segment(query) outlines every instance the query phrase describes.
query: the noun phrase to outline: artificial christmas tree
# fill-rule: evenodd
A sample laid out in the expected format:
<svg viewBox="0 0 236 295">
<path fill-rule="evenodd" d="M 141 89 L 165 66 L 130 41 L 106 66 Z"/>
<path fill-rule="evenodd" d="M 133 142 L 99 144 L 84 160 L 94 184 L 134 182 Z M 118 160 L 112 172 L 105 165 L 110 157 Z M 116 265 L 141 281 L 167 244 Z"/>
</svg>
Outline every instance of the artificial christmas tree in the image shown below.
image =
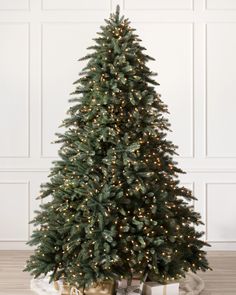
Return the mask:
<svg viewBox="0 0 236 295">
<path fill-rule="evenodd" d="M 189 190 L 179 185 L 178 174 L 183 172 L 172 158 L 176 154 L 176 146 L 165 138 L 170 125 L 164 114 L 168 112 L 167 107 L 162 101 L 154 86 L 159 84 L 153 79 L 154 74 L 146 65 L 152 58 L 144 53 L 145 48 L 140 45 L 138 37 L 130 26 L 129 21 L 120 16 L 118 7 L 116 13 L 112 15 L 95 40 L 96 44 L 88 48 L 93 51 L 82 60 L 88 60 L 87 66 L 83 70 L 80 77 L 76 82 L 75 98 L 71 99 L 73 103 L 63 124 L 66 129 L 65 134 L 59 134 L 56 142 L 61 144 L 59 151 L 60 159 L 54 162 L 49 181 L 41 186 L 41 198 L 52 197 L 51 201 L 44 203 L 33 221 L 36 227 L 28 244 L 38 247 L 27 263 L 26 269 L 36 277 L 50 272 L 52 280 L 62 279 L 67 284 L 81 288 L 108 280 L 132 279 L 134 275 L 161 283 L 181 278 L 188 271 L 207 270 L 209 267 L 202 247 L 207 244 L 199 238 L 204 234 L 195 230 L 195 226 L 201 223 L 199 214 L 195 212 L 188 202 L 195 198 Z"/>
</svg>

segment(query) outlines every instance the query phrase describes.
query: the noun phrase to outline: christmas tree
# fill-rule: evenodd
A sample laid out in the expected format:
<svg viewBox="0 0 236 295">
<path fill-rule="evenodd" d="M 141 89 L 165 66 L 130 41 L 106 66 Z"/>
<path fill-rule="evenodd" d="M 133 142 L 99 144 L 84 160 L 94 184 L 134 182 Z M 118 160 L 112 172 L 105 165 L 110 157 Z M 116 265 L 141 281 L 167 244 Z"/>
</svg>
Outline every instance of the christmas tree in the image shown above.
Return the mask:
<svg viewBox="0 0 236 295">
<path fill-rule="evenodd" d="M 63 122 L 66 131 L 62 134 L 57 134 L 58 138 L 56 142 L 61 144 L 59 151 L 59 160 L 53 162 L 53 167 L 49 176 L 49 181 L 41 186 L 40 198 L 51 196 L 51 200 L 43 204 L 32 222 L 36 227 L 28 244 L 37 248 L 27 263 L 26 270 L 31 272 L 35 277 L 50 273 L 52 281 L 62 278 L 69 285 L 81 287 L 106 280 L 115 280 L 123 278 L 131 278 L 135 275 L 163 283 L 169 280 L 182 278 L 187 271 L 207 270 L 209 267 L 202 247 L 209 245 L 201 239 L 203 233 L 196 230 L 196 226 L 202 223 L 199 215 L 190 204 L 191 200 L 195 199 L 190 190 L 180 185 L 179 174 L 184 173 L 173 159 L 177 147 L 165 137 L 171 125 L 164 116 L 169 111 L 154 88 L 158 84 L 154 79 L 155 74 L 147 67 L 147 62 L 154 59 L 144 52 L 145 48 L 140 45 L 140 40 L 131 27 L 129 20 L 120 16 L 118 7 L 116 13 L 111 15 L 99 32 L 94 45 L 88 48 L 92 51 L 81 60 L 89 60 L 75 83 L 75 89 L 67 117 Z"/>
</svg>

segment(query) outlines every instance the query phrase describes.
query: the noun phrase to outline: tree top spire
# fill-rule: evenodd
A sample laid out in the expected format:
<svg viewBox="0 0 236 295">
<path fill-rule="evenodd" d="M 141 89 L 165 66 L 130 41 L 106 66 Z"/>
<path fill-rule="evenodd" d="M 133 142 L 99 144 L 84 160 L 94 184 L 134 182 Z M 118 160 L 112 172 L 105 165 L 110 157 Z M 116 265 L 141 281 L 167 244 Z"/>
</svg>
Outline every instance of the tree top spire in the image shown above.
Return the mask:
<svg viewBox="0 0 236 295">
<path fill-rule="evenodd" d="M 120 11 L 120 6 L 118 4 L 116 7 L 116 16 L 119 17 Z"/>
</svg>

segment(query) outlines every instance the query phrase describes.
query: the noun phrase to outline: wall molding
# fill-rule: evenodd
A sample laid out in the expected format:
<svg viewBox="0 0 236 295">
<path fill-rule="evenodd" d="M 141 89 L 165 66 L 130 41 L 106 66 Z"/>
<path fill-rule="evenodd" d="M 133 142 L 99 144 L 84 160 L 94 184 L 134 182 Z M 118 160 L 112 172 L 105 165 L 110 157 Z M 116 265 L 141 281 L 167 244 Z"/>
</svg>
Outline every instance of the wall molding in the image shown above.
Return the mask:
<svg viewBox="0 0 236 295">
<path fill-rule="evenodd" d="M 195 95 L 194 91 L 195 87 L 195 75 L 194 71 L 195 55 L 195 51 L 194 47 L 195 43 L 195 34 L 194 25 L 195 25 L 193 21 L 185 21 L 187 22 L 179 21 L 141 21 L 143 22 L 137 21 L 133 21 L 132 24 L 170 24 L 191 25 L 191 45 L 192 49 L 191 56 L 191 76 L 192 74 L 191 81 L 191 86 L 190 90 L 191 94 L 191 104 L 190 108 L 191 116 L 191 125 L 190 146 L 190 155 L 188 156 L 175 156 L 177 161 L 179 160 L 190 159 L 194 159 L 195 157 L 195 136 L 196 138 L 195 129 Z M 170 133 L 169 131 L 167 134 L 167 140 Z"/>
<path fill-rule="evenodd" d="M 204 0 L 204 7 L 206 11 L 229 11 L 234 10 L 235 12 L 236 8 L 232 7 L 233 8 L 227 7 L 229 8 L 208 8 L 208 0 Z"/>
<path fill-rule="evenodd" d="M 49 95 L 52 85 L 50 87 L 50 77 L 45 79 L 45 72 L 50 69 L 50 76 L 57 71 L 54 61 L 47 67 L 45 60 L 50 60 L 50 49 L 53 44 L 44 44 L 54 35 L 54 31 L 47 34 L 47 28 L 51 26 L 73 26 L 82 26 L 86 34 L 91 31 L 92 24 L 97 24 L 97 29 L 93 32 L 95 37 L 100 25 L 104 25 L 103 18 L 108 17 L 110 12 L 114 12 L 118 3 L 122 14 L 131 19 L 131 24 L 134 28 L 139 25 L 141 34 L 142 28 L 146 25 L 152 39 L 144 44 L 148 50 L 151 42 L 160 42 L 157 35 L 155 35 L 158 24 L 163 24 L 163 29 L 165 34 L 165 25 L 172 25 L 168 31 L 179 32 L 179 38 L 175 38 L 186 51 L 187 62 L 180 54 L 181 61 L 183 60 L 184 67 L 179 69 L 180 76 L 175 79 L 188 77 L 185 83 L 187 90 L 179 93 L 184 95 L 184 107 L 178 109 L 178 115 L 183 116 L 188 112 L 188 117 L 184 120 L 187 132 L 179 133 L 179 138 L 184 147 L 185 155 L 174 156 L 172 160 L 179 162 L 177 166 L 187 172 L 187 176 L 179 174 L 180 185 L 191 187 L 198 200 L 194 205 L 197 211 L 200 212 L 205 223 L 208 237 L 218 238 L 225 237 L 234 238 L 235 234 L 228 231 L 225 236 L 223 231 L 214 229 L 214 221 L 218 221 L 215 215 L 221 204 L 220 194 L 217 194 L 217 203 L 214 204 L 213 192 L 218 190 L 214 187 L 209 199 L 207 195 L 207 184 L 232 183 L 236 180 L 236 156 L 228 156 L 222 145 L 219 151 L 226 156 L 217 155 L 213 157 L 215 148 L 209 149 L 213 141 L 207 133 L 212 132 L 214 126 L 208 130 L 209 120 L 207 105 L 207 89 L 207 75 L 203 77 L 207 70 L 207 66 L 214 67 L 209 59 L 207 64 L 209 25 L 216 24 L 220 25 L 229 24 L 236 24 L 236 9 L 218 9 L 208 8 L 215 6 L 214 0 L 206 2 L 208 0 L 170 1 L 166 4 L 163 0 L 159 4 L 157 0 L 140 3 L 143 8 L 136 8 L 139 4 L 133 1 L 125 0 L 109 0 L 98 7 L 99 4 L 81 3 L 83 8 L 79 9 L 78 3 L 74 1 L 60 0 L 60 2 L 39 0 L 28 0 L 28 9 L 0 9 L 1 20 L 0 24 L 27 25 L 29 34 L 28 39 L 29 52 L 28 67 L 28 104 L 24 103 L 25 108 L 21 111 L 28 116 L 28 122 L 27 155 L 25 144 L 21 149 L 16 146 L 12 149 L 24 157 L 0 156 L 0 174 L 2 180 L 11 179 L 10 183 L 23 183 L 28 186 L 28 197 L 26 201 L 26 189 L 20 187 L 19 191 L 23 197 L 24 202 L 21 206 L 26 214 L 26 209 L 28 209 L 27 221 L 31 218 L 33 209 L 38 207 L 35 198 L 40 185 L 49 176 L 52 165 L 50 161 L 59 159 L 58 155 L 50 156 L 54 151 L 48 145 L 52 130 L 47 126 L 55 120 L 46 109 L 54 109 L 48 104 Z M 16 238 L 10 241 L 0 241 L 0 249 L 20 249 L 24 250 L 33 249 L 26 245 L 26 226 L 22 225 L 19 237 L 25 238 L 25 241 L 18 241 L 14 228 L 9 232 L 9 236 L 3 232 L 4 236 Z M 229 241 L 208 241 L 212 246 L 207 252 L 215 249 L 226 250 L 236 250 L 236 241 L 228 239 Z M 221 0 L 217 5 L 232 6 L 235 2 Z M 26 7 L 26 0 L 19 1 L 16 7 Z M 72 52 L 65 45 L 65 53 L 59 53 L 63 56 L 68 57 L 68 52 Z M 15 197 L 14 190 L 17 194 L 18 187 L 11 189 L 9 195 Z M 79 33 L 74 42 L 80 42 L 82 38 Z M 182 28 L 174 30 L 176 25 L 183 25 L 183 34 Z M 226 211 L 232 214 L 230 205 L 227 205 Z M 33 226 L 28 225 L 28 237 Z M 19 213 L 15 219 L 20 219 L 23 214 Z M 222 222 L 227 227 L 227 217 Z M 55 39 L 60 40 L 60 31 Z M 22 67 L 25 73 L 26 60 Z M 174 67 L 180 63 L 172 61 Z M 204 218 L 210 219 L 210 223 L 205 222 Z M 154 57 L 160 58 L 154 50 Z M 12 5 L 4 2 L 5 7 Z M 59 106 L 55 105 L 55 114 Z M 60 7 L 68 7 L 68 9 L 60 9 Z M 234 202 L 230 195 L 229 201 Z M 222 195 L 222 205 L 225 200 Z M 186 31 L 187 37 L 182 36 Z M 66 30 L 61 34 L 68 34 Z M 22 220 L 25 224 L 26 216 Z M 167 44 L 172 44 L 170 39 Z M 173 40 L 173 52 L 175 44 Z M 7 201 L 5 207 L 9 207 Z M 205 231 L 204 225 L 201 229 Z"/>
<path fill-rule="evenodd" d="M 7 243 L 5 242 L 10 243 L 21 242 L 26 243 L 28 240 L 30 236 L 30 223 L 29 225 L 30 219 L 31 202 L 30 191 L 30 181 L 28 180 L 23 181 L 21 180 L 17 180 L 11 181 L 13 180 L 9 180 L 5 181 L 0 181 L 0 185 L 3 184 L 22 184 L 26 185 L 27 189 L 27 228 L 28 232 L 27 237 L 28 238 L 27 240 L 21 239 L 11 239 L 9 240 L 5 239 L 1 239 L 1 236 L 0 239 L 0 245 L 2 242 Z M 1 245 L 0 248 L 1 250 Z"/>
<path fill-rule="evenodd" d="M 27 7 L 25 8 L 17 8 L 19 9 L 15 8 L 0 8 L 0 11 L 11 12 L 24 12 L 22 11 L 29 12 L 31 10 L 30 3 L 31 0 L 27 0 Z"/>
<path fill-rule="evenodd" d="M 227 173 L 236 174 L 236 169 L 229 169 L 215 168 L 217 169 L 209 168 L 201 168 L 197 169 L 184 169 L 184 171 L 188 174 L 192 173 L 193 174 L 206 174 L 213 174 L 222 174 Z M 46 167 L 38 167 L 40 168 L 34 167 L 15 167 L 9 168 L 11 167 L 1 168 L 0 166 L 0 173 L 7 172 L 14 173 L 21 172 L 25 173 L 23 172 L 50 172 L 50 168 L 53 166 L 50 166 Z"/>
<path fill-rule="evenodd" d="M 205 58 L 204 62 L 205 68 L 205 83 L 204 90 L 205 88 L 204 101 L 204 135 L 205 133 L 204 140 L 204 148 L 205 158 L 208 159 L 236 159 L 236 155 L 234 156 L 219 155 L 211 156 L 208 151 L 208 118 L 207 114 L 208 110 L 208 45 L 208 25 L 217 24 L 236 24 L 236 21 L 225 21 L 217 22 L 213 21 L 215 22 L 206 22 L 205 25 Z"/>
<path fill-rule="evenodd" d="M 43 86 L 44 88 L 43 81 L 43 62 L 44 58 L 43 47 L 44 29 L 45 25 L 73 25 L 92 24 L 96 24 L 100 25 L 101 24 L 97 21 L 66 21 L 68 22 L 62 21 L 55 21 L 51 22 L 42 22 L 41 25 L 41 45 L 40 70 L 41 74 L 40 83 L 41 87 L 40 88 L 40 158 L 57 160 L 58 156 L 50 156 L 45 154 L 44 152 L 44 148 L 43 143 L 44 145 L 43 132 L 43 120 L 44 116 L 43 111 L 44 100 L 43 93 Z M 54 133 L 58 132 L 56 129 Z M 69 101 L 68 103 L 68 109 L 69 107 Z"/>
<path fill-rule="evenodd" d="M 61 8 L 63 9 L 57 8 L 44 8 L 44 1 L 46 0 L 41 0 L 41 10 L 44 11 L 107 11 L 107 9 L 95 8 L 96 9 L 86 8 Z M 112 0 L 107 0 L 109 6 L 108 10 L 110 10 L 111 12 L 112 6 Z"/>
<path fill-rule="evenodd" d="M 206 182 L 204 183 L 205 199 L 205 234 L 206 240 L 208 243 L 225 244 L 231 243 L 230 244 L 235 243 L 236 245 L 236 240 L 214 240 L 208 239 L 209 232 L 208 225 L 208 218 L 209 216 L 208 211 L 209 203 L 208 196 L 208 189 L 209 185 L 235 185 L 236 187 L 236 179 L 235 182 L 229 181 L 212 181 Z"/>
<path fill-rule="evenodd" d="M 16 22 L 8 21 L 10 22 L 2 21 L 0 22 L 0 26 L 3 25 L 26 25 L 27 27 L 27 45 L 28 49 L 27 68 L 27 95 L 25 99 L 26 99 L 27 109 L 27 127 L 26 125 L 27 131 L 27 147 L 26 151 L 25 156 L 21 155 L 23 156 L 10 155 L 12 156 L 7 155 L 5 156 L 0 154 L 0 158 L 6 158 L 13 159 L 17 158 L 22 159 L 30 158 L 30 147 L 31 149 L 30 140 L 30 92 L 31 88 L 30 84 L 31 66 L 30 61 L 31 63 L 31 57 L 30 59 L 31 53 L 30 55 L 31 51 L 30 44 L 31 46 L 30 31 L 30 22 L 26 22 L 24 21 L 20 22 Z"/>
<path fill-rule="evenodd" d="M 125 8 L 126 4 L 126 1 L 128 0 L 123 0 L 123 4 L 122 7 L 124 11 L 190 11 L 194 10 L 194 0 L 189 0 L 190 6 L 190 8 L 147 8 L 149 7 L 145 8 L 141 8 L 137 9 L 138 8 L 127 9 Z M 176 2 L 177 2 L 177 0 L 173 0 Z"/>
</svg>

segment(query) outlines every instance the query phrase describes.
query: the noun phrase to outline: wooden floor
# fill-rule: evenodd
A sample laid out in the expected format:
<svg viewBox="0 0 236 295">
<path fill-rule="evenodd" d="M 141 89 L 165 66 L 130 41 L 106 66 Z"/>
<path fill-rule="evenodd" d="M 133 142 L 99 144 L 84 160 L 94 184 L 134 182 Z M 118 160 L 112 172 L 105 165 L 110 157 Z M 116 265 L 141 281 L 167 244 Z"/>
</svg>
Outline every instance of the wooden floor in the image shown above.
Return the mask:
<svg viewBox="0 0 236 295">
<path fill-rule="evenodd" d="M 204 279 L 206 286 L 205 291 L 200 295 L 236 295 L 236 252 L 210 252 L 208 256 L 210 264 L 214 271 L 210 271 L 206 273 L 198 273 Z M 30 290 L 30 277 L 28 273 L 22 272 L 23 267 L 24 269 L 25 262 L 30 253 L 29 251 L 0 251 L 0 295 L 31 295 L 36 294 Z"/>
</svg>

